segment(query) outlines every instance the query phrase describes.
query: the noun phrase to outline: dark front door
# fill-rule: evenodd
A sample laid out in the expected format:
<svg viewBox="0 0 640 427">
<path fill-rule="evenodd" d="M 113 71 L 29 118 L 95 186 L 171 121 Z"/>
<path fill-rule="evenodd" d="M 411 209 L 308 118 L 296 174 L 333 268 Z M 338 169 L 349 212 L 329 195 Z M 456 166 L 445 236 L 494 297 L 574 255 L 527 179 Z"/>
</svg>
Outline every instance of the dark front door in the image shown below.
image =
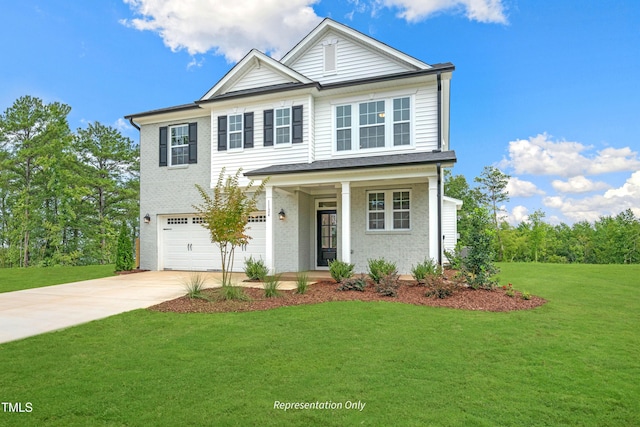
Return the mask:
<svg viewBox="0 0 640 427">
<path fill-rule="evenodd" d="M 317 212 L 317 266 L 328 266 L 329 261 L 335 260 L 337 251 L 337 215 L 336 210 L 321 210 Z"/>
</svg>

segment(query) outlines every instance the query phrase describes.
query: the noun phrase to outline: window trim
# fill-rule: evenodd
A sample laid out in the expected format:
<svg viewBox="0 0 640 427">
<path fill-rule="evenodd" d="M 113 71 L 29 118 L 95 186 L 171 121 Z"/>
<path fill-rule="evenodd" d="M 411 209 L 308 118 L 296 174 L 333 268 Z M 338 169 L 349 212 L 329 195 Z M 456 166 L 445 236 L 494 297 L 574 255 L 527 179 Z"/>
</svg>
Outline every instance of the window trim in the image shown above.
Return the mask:
<svg viewBox="0 0 640 427">
<path fill-rule="evenodd" d="M 365 201 L 366 205 L 365 210 L 365 215 L 366 231 L 374 233 L 399 233 L 412 231 L 412 208 L 413 204 L 412 191 L 410 188 L 394 188 L 396 189 L 374 190 L 367 190 L 365 193 Z M 401 192 L 408 192 L 409 209 L 394 209 L 393 202 L 394 193 L 398 193 Z M 409 228 L 394 228 L 394 212 L 409 212 Z M 382 211 L 369 209 L 369 194 L 383 193 L 384 197 L 383 199 L 384 207 Z M 384 215 L 384 229 L 374 228 L 370 228 L 369 214 L 373 212 L 382 212 Z"/>
<path fill-rule="evenodd" d="M 293 135 L 293 112 L 291 106 L 284 107 L 274 108 L 273 123 L 273 143 L 274 147 L 287 147 L 292 145 Z M 282 111 L 287 109 L 288 113 L 288 119 L 289 123 L 286 125 L 277 125 L 278 117 L 278 111 Z M 288 141 L 284 142 L 278 142 L 278 129 L 284 129 L 288 127 Z"/>
<path fill-rule="evenodd" d="M 244 113 L 233 113 L 231 114 L 227 114 L 227 151 L 241 151 L 244 147 Z M 231 118 L 236 116 L 240 116 L 240 126 L 239 130 L 231 131 Z M 240 145 L 237 147 L 231 147 L 231 134 L 240 134 Z"/>
<path fill-rule="evenodd" d="M 182 123 L 168 126 L 168 140 L 167 167 L 185 167 L 189 165 L 189 123 Z M 187 143 L 173 146 L 173 141 L 172 130 L 176 128 L 182 128 L 186 128 L 186 142 Z M 186 151 L 185 161 L 181 163 L 174 164 L 172 152 L 174 148 L 186 148 L 187 152 Z"/>
<path fill-rule="evenodd" d="M 415 104 L 415 93 L 395 93 L 393 94 L 384 96 L 377 98 L 363 98 L 352 100 L 345 99 L 344 102 L 336 102 L 332 103 L 332 122 L 331 126 L 332 138 L 332 155 L 352 155 L 356 153 L 364 153 L 394 150 L 401 150 L 412 149 L 416 147 L 415 136 L 415 125 L 416 121 Z M 382 147 L 360 148 L 360 132 L 361 128 L 375 126 L 373 125 L 360 125 L 360 105 L 365 103 L 384 101 L 385 109 L 384 135 L 385 145 Z M 409 120 L 396 122 L 394 119 L 394 100 L 404 98 L 409 98 Z M 395 145 L 394 136 L 394 125 L 397 123 L 409 123 L 410 143 L 403 145 Z M 350 120 L 351 126 L 338 128 L 337 124 L 338 116 L 338 107 L 351 106 L 351 111 Z M 351 150 L 338 150 L 338 130 L 342 131 L 347 130 L 351 131 Z"/>
</svg>

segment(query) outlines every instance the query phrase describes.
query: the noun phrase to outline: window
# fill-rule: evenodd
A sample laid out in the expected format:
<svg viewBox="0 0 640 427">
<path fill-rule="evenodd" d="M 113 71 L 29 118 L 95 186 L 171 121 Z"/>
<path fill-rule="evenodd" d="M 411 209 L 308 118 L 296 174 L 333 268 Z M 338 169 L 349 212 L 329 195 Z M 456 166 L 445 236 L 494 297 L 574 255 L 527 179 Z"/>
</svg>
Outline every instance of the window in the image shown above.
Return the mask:
<svg viewBox="0 0 640 427">
<path fill-rule="evenodd" d="M 344 151 L 363 150 L 388 147 L 389 148 L 411 145 L 412 126 L 411 97 L 405 97 L 371 101 L 354 104 L 339 105 L 335 107 L 335 151 Z M 352 121 L 352 111 L 357 111 L 357 126 Z M 352 141 L 357 141 L 355 147 Z"/>
<path fill-rule="evenodd" d="M 364 148 L 385 147 L 385 101 L 377 101 L 359 104 L 359 115 L 360 137 L 360 149 Z"/>
<path fill-rule="evenodd" d="M 275 130 L 276 134 L 275 143 L 278 144 L 287 144 L 291 143 L 291 110 L 292 109 L 288 108 L 275 109 Z"/>
<path fill-rule="evenodd" d="M 189 148 L 189 127 L 186 123 L 185 125 L 174 126 L 170 127 L 170 166 L 188 164 Z"/>
<path fill-rule="evenodd" d="M 337 106 L 336 111 L 337 147 L 335 148 L 339 151 L 351 150 L 351 107 L 349 104 L 344 106 Z"/>
<path fill-rule="evenodd" d="M 373 191 L 367 193 L 367 231 L 398 230 L 410 230 L 411 226 L 410 217 L 410 190 L 387 190 L 385 191 Z"/>
<path fill-rule="evenodd" d="M 238 149 L 243 147 L 242 134 L 243 136 L 243 122 L 241 113 L 236 115 L 228 115 L 228 133 L 229 149 Z"/>
<path fill-rule="evenodd" d="M 403 98 L 398 98 L 393 100 L 393 135 L 394 146 L 406 145 L 410 145 L 410 97 L 405 97 Z"/>
</svg>

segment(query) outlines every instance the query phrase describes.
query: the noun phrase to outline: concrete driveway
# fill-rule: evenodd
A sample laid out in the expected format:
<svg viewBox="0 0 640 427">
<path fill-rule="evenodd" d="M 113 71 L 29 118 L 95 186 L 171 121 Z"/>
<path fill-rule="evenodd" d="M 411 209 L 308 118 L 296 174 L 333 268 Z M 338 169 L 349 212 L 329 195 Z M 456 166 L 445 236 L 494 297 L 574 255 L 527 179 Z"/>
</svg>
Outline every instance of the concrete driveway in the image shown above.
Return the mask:
<svg viewBox="0 0 640 427">
<path fill-rule="evenodd" d="M 183 283 L 191 273 L 172 271 L 153 271 L 91 280 L 5 293 L 0 293 L 0 343 L 16 340 L 46 332 L 57 330 L 136 309 L 145 308 L 186 294 Z M 206 287 L 219 286 L 220 273 L 205 273 L 207 280 Z M 245 276 L 238 273 L 236 280 L 241 283 Z"/>
</svg>

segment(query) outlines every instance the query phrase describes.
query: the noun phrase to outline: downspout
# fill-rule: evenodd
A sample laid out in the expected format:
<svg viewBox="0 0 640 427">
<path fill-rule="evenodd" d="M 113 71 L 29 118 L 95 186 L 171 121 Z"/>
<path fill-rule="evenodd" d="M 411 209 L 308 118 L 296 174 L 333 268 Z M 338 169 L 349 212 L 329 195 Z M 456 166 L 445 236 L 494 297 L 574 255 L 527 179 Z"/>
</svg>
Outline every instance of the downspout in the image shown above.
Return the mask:
<svg viewBox="0 0 640 427">
<path fill-rule="evenodd" d="M 438 225 L 438 255 L 437 257 L 438 265 L 442 266 L 442 246 L 443 242 L 442 240 L 443 236 L 442 229 L 442 188 L 441 165 L 439 161 L 436 165 L 437 173 L 437 199 L 438 207 L 437 205 Z M 442 152 L 442 93 L 441 72 L 437 72 L 437 124 L 438 128 L 437 133 L 437 152 Z"/>
<path fill-rule="evenodd" d="M 138 125 L 134 122 L 132 117 L 130 117 L 129 120 L 130 124 L 134 127 L 139 131 L 141 130 L 140 126 Z"/>
</svg>

